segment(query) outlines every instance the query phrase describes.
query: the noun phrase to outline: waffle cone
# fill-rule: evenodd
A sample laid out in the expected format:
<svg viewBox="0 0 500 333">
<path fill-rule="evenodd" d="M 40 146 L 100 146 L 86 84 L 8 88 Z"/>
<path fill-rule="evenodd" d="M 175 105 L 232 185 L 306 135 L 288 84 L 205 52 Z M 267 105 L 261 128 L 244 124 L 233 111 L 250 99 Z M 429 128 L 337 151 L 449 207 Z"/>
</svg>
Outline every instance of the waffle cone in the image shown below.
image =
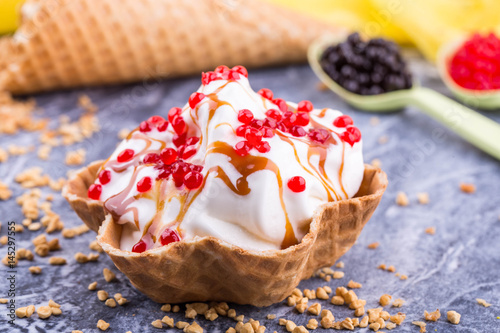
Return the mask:
<svg viewBox="0 0 500 333">
<path fill-rule="evenodd" d="M 284 250 L 259 251 L 249 251 L 212 237 L 195 238 L 174 243 L 142 253 L 136 253 L 119 250 L 122 226 L 114 222 L 108 214 L 98 232 L 97 240 L 116 265 L 130 280 L 135 287 L 155 301 L 162 303 L 175 303 L 197 301 L 223 301 L 260 306 L 267 306 L 287 298 L 302 279 L 309 278 L 319 268 L 332 265 L 352 246 L 379 203 L 387 185 L 386 173 L 365 164 L 364 176 L 360 189 L 355 197 L 347 200 L 326 203 L 317 209 L 310 225 L 310 230 L 298 245 L 292 246 Z M 95 201 L 88 200 L 76 193 L 85 194 L 88 187 L 78 188 L 93 183 L 97 162 L 90 167 L 88 172 L 81 171 L 74 178 L 70 180 L 64 193 L 70 203 L 87 225 L 94 229 L 96 220 L 90 211 L 95 209 Z"/>
<path fill-rule="evenodd" d="M 210 70 L 219 65 L 244 65 L 250 67 L 305 61 L 307 47 L 312 40 L 325 32 L 334 33 L 340 30 L 268 3 L 256 0 L 240 1 L 232 3 L 219 0 L 98 0 L 63 0 L 59 1 L 31 0 L 27 5 L 38 8 L 32 16 L 24 15 L 21 25 L 14 37 L 3 38 L 0 51 L 0 87 L 13 93 L 26 93 L 79 86 L 110 84 L 145 80 L 161 77 L 174 77 Z"/>
</svg>

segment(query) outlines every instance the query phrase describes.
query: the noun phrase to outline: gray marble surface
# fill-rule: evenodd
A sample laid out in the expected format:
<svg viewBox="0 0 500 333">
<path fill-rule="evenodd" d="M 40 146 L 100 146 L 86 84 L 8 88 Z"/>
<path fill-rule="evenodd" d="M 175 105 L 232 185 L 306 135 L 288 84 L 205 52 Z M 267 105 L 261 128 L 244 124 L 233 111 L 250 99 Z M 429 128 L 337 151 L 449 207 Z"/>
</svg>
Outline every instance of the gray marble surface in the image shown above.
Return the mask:
<svg viewBox="0 0 500 333">
<path fill-rule="evenodd" d="M 423 320 L 423 310 L 432 311 L 439 308 L 443 315 L 437 323 L 428 323 L 427 332 L 500 332 L 500 260 L 500 162 L 484 154 L 411 106 L 402 112 L 376 115 L 380 120 L 379 126 L 370 125 L 370 120 L 374 115 L 353 110 L 331 92 L 317 89 L 318 81 L 307 65 L 249 71 L 251 83 L 255 90 L 265 87 L 271 88 L 277 96 L 296 102 L 303 99 L 310 99 L 315 106 L 337 108 L 352 116 L 363 135 L 364 155 L 367 163 L 378 157 L 391 182 L 380 205 L 353 248 L 341 259 L 345 264 L 343 279 L 326 282 L 318 278 L 312 278 L 299 284 L 302 289 L 328 285 L 334 288 L 345 284 L 351 279 L 364 284 L 356 293 L 368 301 L 367 308 L 375 307 L 381 294 L 387 293 L 407 301 L 401 310 L 407 314 L 407 320 L 394 332 L 418 332 L 418 328 L 410 323 L 414 320 Z M 52 254 L 68 259 L 66 266 L 50 266 L 47 258 L 35 257 L 34 262 L 21 261 L 17 268 L 15 301 L 18 306 L 42 305 L 52 298 L 62 305 L 63 315 L 42 320 L 35 315 L 28 319 L 16 319 L 14 325 L 7 323 L 7 307 L 0 304 L 0 332 L 70 332 L 77 329 L 86 332 L 97 332 L 96 323 L 101 318 L 111 324 L 109 332 L 155 332 L 159 330 L 150 326 L 152 321 L 163 317 L 160 307 L 132 287 L 125 276 L 120 273 L 105 254 L 96 263 L 78 264 L 73 257 L 76 252 L 90 253 L 88 245 L 96 236 L 90 232 L 73 239 L 64 239 L 58 232 L 48 238 L 59 237 L 63 250 Z M 76 120 L 82 112 L 76 105 L 78 96 L 86 92 L 99 107 L 98 115 L 102 130 L 80 144 L 52 151 L 49 161 L 40 161 L 34 153 L 10 158 L 8 162 L 0 164 L 0 178 L 12 188 L 15 197 L 0 203 L 1 236 L 6 234 L 5 222 L 9 220 L 22 221 L 21 211 L 14 198 L 24 192 L 13 180 L 17 173 L 31 166 L 39 165 L 53 177 L 64 176 L 69 168 L 63 162 L 65 152 L 83 147 L 87 150 L 87 162 L 107 157 L 118 141 L 117 132 L 124 127 L 133 128 L 142 120 L 154 114 L 164 115 L 171 106 L 182 106 L 201 81 L 198 77 L 115 87 L 99 88 L 36 95 L 37 104 L 44 110 L 39 115 L 52 118 L 52 126 L 57 126 L 57 116 L 64 114 Z M 265 308 L 235 306 L 237 312 L 260 321 L 268 327 L 267 332 L 286 332 L 275 320 L 266 320 L 266 314 L 272 313 L 305 325 L 312 315 L 300 314 L 281 303 Z M 86 286 L 93 280 L 112 295 L 118 291 L 130 300 L 129 304 L 112 309 L 105 306 Z M 422 84 L 449 94 L 432 69 L 422 61 L 413 61 L 412 67 Z M 82 223 L 62 197 L 56 194 L 52 209 L 60 215 L 68 228 Z M 14 136 L 0 136 L 0 146 L 4 148 L 13 143 L 21 145 L 38 144 L 38 134 L 22 132 Z M 200 318 L 199 322 L 206 332 L 222 332 L 235 323 L 226 317 L 210 322 Z M 16 246 L 32 249 L 31 239 L 43 231 L 16 234 Z M 353 311 L 321 301 L 324 307 L 332 310 L 337 320 L 353 315 Z M 402 281 L 393 274 L 377 269 L 381 263 L 395 266 L 398 272 L 408 275 L 408 280 Z M 117 273 L 118 281 L 106 285 L 101 272 L 104 267 L 110 267 Z M 408 192 L 411 204 L 407 207 L 396 206 L 395 201 L 397 191 Z M 447 310 L 455 310 L 462 314 L 461 325 L 455 326 L 446 321 Z M 459 190 L 459 182 L 471 182 L 477 186 L 476 194 L 465 194 Z M 7 294 L 6 267 L 1 268 L 0 298 Z M 428 205 L 417 204 L 417 192 L 428 192 L 431 198 Z M 44 269 L 41 275 L 33 276 L 27 271 L 30 265 L 39 265 Z M 482 298 L 493 304 L 488 309 L 477 304 L 475 298 Z M 376 241 L 381 243 L 377 250 L 368 250 L 367 245 Z M 424 230 L 431 226 L 436 227 L 436 235 L 425 234 Z M 485 113 L 489 117 L 500 122 L 500 113 Z M 384 145 L 377 141 L 385 134 L 388 140 Z M 176 321 L 183 319 L 183 312 L 173 315 Z M 7 252 L 4 245 L 0 250 L 2 258 Z M 43 193 L 53 193 L 50 189 L 44 188 Z M 392 314 L 398 309 L 389 308 Z"/>
</svg>

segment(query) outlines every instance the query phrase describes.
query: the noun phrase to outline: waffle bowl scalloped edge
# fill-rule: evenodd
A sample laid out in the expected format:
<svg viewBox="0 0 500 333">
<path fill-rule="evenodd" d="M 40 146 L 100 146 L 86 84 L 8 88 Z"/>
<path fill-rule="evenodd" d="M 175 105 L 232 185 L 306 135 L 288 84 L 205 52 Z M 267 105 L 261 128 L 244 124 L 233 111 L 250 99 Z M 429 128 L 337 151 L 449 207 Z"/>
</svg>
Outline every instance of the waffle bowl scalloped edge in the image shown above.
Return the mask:
<svg viewBox="0 0 500 333">
<path fill-rule="evenodd" d="M 105 215 L 101 204 L 86 197 L 88 186 L 93 183 L 96 174 L 102 161 L 97 161 L 76 173 L 63 190 L 63 194 L 82 220 L 93 230 L 99 228 L 97 240 L 119 270 L 127 276 L 135 287 L 155 301 L 161 303 L 177 303 L 197 301 L 222 301 L 259 306 L 267 306 L 285 299 L 302 279 L 310 278 L 318 268 L 332 265 L 354 244 L 362 229 L 377 207 L 387 186 L 387 178 L 384 172 L 369 165 L 365 165 L 364 177 L 360 189 L 354 198 L 336 202 L 329 202 L 318 207 L 312 219 L 309 231 L 299 244 L 283 250 L 257 251 L 249 251 L 212 237 L 195 238 L 174 243 L 141 253 L 120 250 L 119 245 L 121 235 L 122 225 L 114 223 L 110 215 Z"/>
</svg>

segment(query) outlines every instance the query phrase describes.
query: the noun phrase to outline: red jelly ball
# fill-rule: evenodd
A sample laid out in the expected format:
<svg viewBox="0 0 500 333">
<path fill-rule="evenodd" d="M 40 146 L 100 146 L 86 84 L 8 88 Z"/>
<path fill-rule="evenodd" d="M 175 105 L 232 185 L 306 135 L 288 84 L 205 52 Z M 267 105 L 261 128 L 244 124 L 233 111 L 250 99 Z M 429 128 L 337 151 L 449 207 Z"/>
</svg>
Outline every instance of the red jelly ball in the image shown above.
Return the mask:
<svg viewBox="0 0 500 333">
<path fill-rule="evenodd" d="M 203 176 L 200 172 L 196 171 L 189 171 L 184 177 L 184 185 L 190 190 L 199 188 L 201 185 L 203 181 Z"/>
<path fill-rule="evenodd" d="M 290 127 L 294 125 L 297 119 L 297 118 L 296 114 L 290 111 L 286 111 L 285 113 L 284 111 L 282 122 L 286 127 Z"/>
<path fill-rule="evenodd" d="M 273 92 L 269 89 L 265 88 L 258 90 L 258 94 L 265 98 L 269 100 L 272 100 L 273 98 Z"/>
<path fill-rule="evenodd" d="M 238 127 L 237 127 L 236 131 L 236 135 L 240 137 L 244 137 L 245 135 L 246 129 L 249 127 L 246 125 L 242 125 Z"/>
<path fill-rule="evenodd" d="M 135 153 L 134 150 L 130 149 L 126 149 L 124 150 L 118 154 L 117 159 L 118 162 L 121 163 L 127 162 L 131 160 L 134 156 Z"/>
<path fill-rule="evenodd" d="M 258 144 L 262 141 L 263 134 L 259 130 L 255 128 L 249 127 L 245 132 L 245 137 L 251 146 L 254 146 Z"/>
<path fill-rule="evenodd" d="M 147 132 L 151 131 L 151 127 L 149 123 L 145 121 L 144 121 L 140 123 L 139 130 L 142 132 Z"/>
<path fill-rule="evenodd" d="M 358 128 L 354 127 L 355 126 L 351 126 L 347 128 L 345 132 L 340 135 L 340 138 L 352 146 L 357 142 L 361 141 L 361 133 Z"/>
<path fill-rule="evenodd" d="M 157 130 L 160 132 L 164 132 L 167 128 L 169 123 L 167 122 L 169 121 L 163 121 L 159 122 L 157 126 Z"/>
<path fill-rule="evenodd" d="M 306 126 L 309 124 L 310 118 L 308 113 L 304 112 L 299 112 L 297 113 L 296 114 L 296 120 L 295 124 L 298 125 L 302 126 Z"/>
<path fill-rule="evenodd" d="M 333 121 L 333 125 L 336 127 L 342 128 L 345 127 L 352 125 L 353 125 L 353 121 L 351 117 L 347 115 L 343 115 L 338 117 Z"/>
<path fill-rule="evenodd" d="M 312 129 L 308 134 L 309 138 L 313 141 L 318 143 L 323 144 L 330 138 L 330 134 L 327 130 L 323 129 Z"/>
<path fill-rule="evenodd" d="M 296 193 L 304 191 L 306 187 L 306 183 L 304 178 L 300 176 L 294 176 L 288 180 L 287 185 L 291 191 L 296 192 Z"/>
<path fill-rule="evenodd" d="M 224 65 L 221 65 L 217 67 L 214 71 L 215 73 L 219 73 L 219 74 L 229 71 L 229 68 L 228 67 Z"/>
<path fill-rule="evenodd" d="M 251 147 L 248 141 L 241 141 L 237 143 L 236 144 L 234 148 L 236 153 L 241 156 L 245 156 L 249 154 Z"/>
<path fill-rule="evenodd" d="M 174 242 L 180 241 L 180 238 L 177 232 L 169 228 L 168 228 L 161 234 L 160 239 L 160 244 L 164 246 Z"/>
<path fill-rule="evenodd" d="M 245 124 L 249 124 L 254 118 L 254 116 L 252 112 L 250 110 L 246 109 L 243 109 L 238 112 L 238 114 L 237 119 L 241 122 Z"/>
<path fill-rule="evenodd" d="M 177 152 L 175 149 L 171 148 L 165 148 L 161 151 L 160 156 L 160 157 L 163 163 L 167 165 L 170 165 L 174 163 L 177 159 Z"/>
<path fill-rule="evenodd" d="M 137 184 L 137 190 L 142 193 L 146 192 L 150 190 L 152 186 L 152 179 L 149 177 L 143 177 Z"/>
<path fill-rule="evenodd" d="M 147 164 L 151 164 L 156 163 L 160 160 L 160 158 L 159 154 L 153 153 L 149 153 L 146 155 L 145 156 L 143 160 L 143 163 Z"/>
<path fill-rule="evenodd" d="M 270 151 L 271 149 L 270 145 L 267 141 L 263 141 L 254 147 L 258 150 L 256 151 L 258 151 L 262 153 L 266 153 Z"/>
<path fill-rule="evenodd" d="M 264 127 L 260 130 L 263 135 L 264 138 L 270 138 L 274 136 L 274 134 L 275 134 L 273 129 L 268 127 Z"/>
<path fill-rule="evenodd" d="M 148 122 L 152 123 L 155 124 L 153 123 L 158 123 L 165 120 L 163 117 L 156 115 L 151 117 L 148 120 Z"/>
<path fill-rule="evenodd" d="M 196 149 L 195 147 L 191 146 L 187 146 L 186 148 L 185 146 L 183 153 L 182 152 L 182 157 L 183 159 L 187 159 L 195 154 L 197 150 Z"/>
<path fill-rule="evenodd" d="M 189 106 L 192 108 L 190 109 L 195 109 L 195 108 L 206 96 L 202 93 L 196 92 L 192 94 L 191 95 L 189 98 Z"/>
<path fill-rule="evenodd" d="M 139 253 L 141 253 L 147 250 L 147 244 L 143 240 L 139 240 L 132 248 L 132 252 Z"/>
<path fill-rule="evenodd" d="M 179 135 L 185 132 L 186 126 L 184 119 L 180 116 L 173 119 L 172 124 L 173 127 L 175 132 Z"/>
<path fill-rule="evenodd" d="M 239 66 L 235 66 L 231 69 L 234 71 L 246 77 L 248 77 L 248 73 L 246 68 L 242 66 L 238 65 Z"/>
<path fill-rule="evenodd" d="M 313 105 L 310 101 L 306 100 L 299 102 L 297 107 L 297 111 L 310 112 L 313 110 Z"/>
<path fill-rule="evenodd" d="M 185 144 L 186 142 L 187 137 L 187 133 L 186 132 L 184 133 L 179 135 L 179 134 L 174 135 L 172 141 L 176 147 L 178 147 Z"/>
<path fill-rule="evenodd" d="M 200 141 L 200 137 L 193 136 L 193 137 L 188 138 L 186 141 L 186 145 L 193 145 L 199 142 Z"/>
<path fill-rule="evenodd" d="M 295 125 L 290 128 L 290 134 L 297 137 L 302 137 L 306 135 L 307 134 L 304 128 L 300 126 Z"/>
<path fill-rule="evenodd" d="M 173 119 L 181 115 L 182 111 L 182 109 L 178 107 L 174 107 L 170 109 L 168 113 L 168 121 L 171 122 L 173 121 Z"/>
<path fill-rule="evenodd" d="M 278 98 L 273 100 L 273 103 L 276 104 L 281 111 L 284 112 L 288 111 L 288 106 L 285 100 Z"/>
<path fill-rule="evenodd" d="M 102 190 L 102 186 L 99 184 L 93 184 L 89 187 L 88 192 L 88 197 L 91 199 L 95 200 L 99 200 Z"/>
<path fill-rule="evenodd" d="M 282 116 L 280 111 L 276 109 L 270 109 L 266 111 L 266 116 L 273 119 L 277 121 L 281 120 Z"/>
<path fill-rule="evenodd" d="M 108 170 L 104 170 L 106 169 L 102 170 L 101 170 L 98 177 L 101 184 L 104 185 L 108 184 L 110 182 L 111 178 L 111 172 Z"/>
</svg>

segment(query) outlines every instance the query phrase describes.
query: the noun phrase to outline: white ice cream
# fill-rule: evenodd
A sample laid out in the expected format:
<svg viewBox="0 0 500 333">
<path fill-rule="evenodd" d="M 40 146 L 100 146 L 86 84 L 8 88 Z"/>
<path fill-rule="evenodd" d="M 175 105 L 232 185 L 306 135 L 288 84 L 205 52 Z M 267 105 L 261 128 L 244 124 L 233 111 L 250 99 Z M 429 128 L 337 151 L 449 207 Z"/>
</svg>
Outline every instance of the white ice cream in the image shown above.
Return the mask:
<svg viewBox="0 0 500 333">
<path fill-rule="evenodd" d="M 333 126 L 333 121 L 343 113 L 331 109 L 313 110 L 310 115 L 312 121 L 305 127 L 306 131 L 316 122 L 329 129 L 335 141 L 319 148 L 311 149 L 311 140 L 307 137 L 298 137 L 276 130 L 277 134 L 270 138 L 263 138 L 271 145 L 271 150 L 263 154 L 252 148 L 248 156 L 238 159 L 228 153 L 242 138 L 235 135 L 236 128 L 243 124 L 237 120 L 238 110 L 247 109 L 252 111 L 256 119 L 265 119 L 267 110 L 278 107 L 252 90 L 246 77 L 242 77 L 236 81 L 216 80 L 200 87 L 198 91 L 208 96 L 193 110 L 186 104 L 182 114 L 188 128 L 189 136 L 201 136 L 196 154 L 185 161 L 203 166 L 204 185 L 195 191 L 176 187 L 172 179 L 155 181 L 152 190 L 138 197 L 136 183 L 145 175 L 155 179 L 159 172 L 153 165 L 140 165 L 144 154 L 140 155 L 141 151 L 158 153 L 163 147 L 174 147 L 171 141 L 174 133 L 171 126 L 164 132 L 152 131 L 145 134 L 137 130 L 121 143 L 103 167 L 112 173 L 111 182 L 103 186 L 101 198 L 108 212 L 114 213 L 115 222 L 127 224 L 122 236 L 121 245 L 122 250 L 130 250 L 148 231 L 156 240 L 167 226 L 178 229 L 183 239 L 212 236 L 245 249 L 256 250 L 280 249 L 300 241 L 306 233 L 315 209 L 326 201 L 347 199 L 355 195 L 361 183 L 364 170 L 361 141 L 351 145 L 341 140 L 339 136 L 346 129 Z M 287 181 L 293 176 L 302 176 L 307 183 L 304 192 L 295 193 L 287 187 Z M 132 161 L 120 164 L 116 162 L 117 155 L 126 148 L 134 149 L 136 156 Z M 246 178 L 236 167 L 245 168 L 241 161 L 251 164 L 260 161 L 264 167 L 254 172 L 249 172 Z M 324 160 L 320 161 L 319 152 L 324 153 Z M 243 189 L 246 180 L 248 184 L 248 190 Z M 296 104 L 288 103 L 292 108 L 296 108 Z M 120 200 L 115 199 L 117 194 L 121 196 Z"/>
</svg>

